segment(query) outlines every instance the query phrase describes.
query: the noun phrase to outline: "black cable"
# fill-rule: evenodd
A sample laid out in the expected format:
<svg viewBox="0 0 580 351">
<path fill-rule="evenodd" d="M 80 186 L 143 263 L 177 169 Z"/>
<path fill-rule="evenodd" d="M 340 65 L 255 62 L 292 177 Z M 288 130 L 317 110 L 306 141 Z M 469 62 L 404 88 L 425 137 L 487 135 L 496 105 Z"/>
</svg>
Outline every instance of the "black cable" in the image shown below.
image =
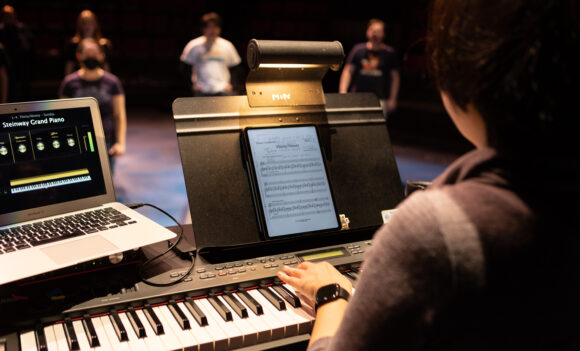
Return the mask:
<svg viewBox="0 0 580 351">
<path fill-rule="evenodd" d="M 139 268 L 139 275 L 142 281 L 147 284 L 158 287 L 165 287 L 174 285 L 184 280 L 190 274 L 193 269 L 195 261 L 196 256 L 195 252 L 188 252 L 188 255 L 191 260 L 191 264 L 186 273 L 177 280 L 167 283 L 156 283 L 149 280 L 144 277 L 143 271 L 145 267 L 153 261 L 158 259 L 166 254 L 170 251 L 176 248 L 182 239 L 184 230 L 181 224 L 172 216 L 168 213 L 162 209 L 154 205 L 146 203 L 138 203 L 132 204 L 125 205 L 132 209 L 136 209 L 145 206 L 149 206 L 158 210 L 163 213 L 174 221 L 177 225 L 179 229 L 178 237 L 176 241 L 172 244 L 168 239 L 168 249 L 154 257 L 146 260 Z"/>
</svg>

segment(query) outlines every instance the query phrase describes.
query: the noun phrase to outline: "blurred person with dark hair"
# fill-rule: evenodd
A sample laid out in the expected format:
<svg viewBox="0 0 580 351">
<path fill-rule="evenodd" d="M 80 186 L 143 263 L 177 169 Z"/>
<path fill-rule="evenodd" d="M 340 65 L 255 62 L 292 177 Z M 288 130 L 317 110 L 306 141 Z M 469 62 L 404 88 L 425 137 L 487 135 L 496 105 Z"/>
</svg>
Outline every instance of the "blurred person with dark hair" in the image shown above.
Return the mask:
<svg viewBox="0 0 580 351">
<path fill-rule="evenodd" d="M 575 180 L 580 172 L 575 142 L 577 138 L 576 103 L 580 100 L 578 40 L 580 36 L 578 2 L 574 0 L 434 0 L 427 37 L 432 69 L 445 108 L 458 129 L 475 147 L 452 164 L 424 190 L 414 192 L 401 203 L 389 221 L 377 231 L 365 256 L 355 292 L 347 279 L 328 263 L 303 262 L 296 267 L 284 267 L 278 276 L 293 287 L 306 302 L 318 301 L 317 314 L 308 350 L 579 350 L 580 278 L 580 239 L 577 222 L 580 188 Z M 344 298 L 336 298 L 341 290 Z"/>
<path fill-rule="evenodd" d="M 106 58 L 101 46 L 92 38 L 85 38 L 80 41 L 77 50 L 77 59 L 80 64 L 80 69 L 66 76 L 59 87 L 59 98 L 93 97 L 98 101 L 111 167 L 113 172 L 115 158 L 125 154 L 126 148 L 126 131 L 127 125 L 126 116 L 125 95 L 121 82 L 118 77 L 100 67 Z"/>
<path fill-rule="evenodd" d="M 234 45 L 229 41 L 221 37 L 221 32 L 222 24 L 221 17 L 215 12 L 205 14 L 201 18 L 201 26 L 202 36 L 196 38 L 190 41 L 185 47 L 181 55 L 180 60 L 184 63 L 191 66 L 191 78 L 192 88 L 194 96 L 208 96 L 233 95 L 232 87 L 230 69 L 240 64 L 241 59 Z"/>
<path fill-rule="evenodd" d="M 26 101 L 30 99 L 30 84 L 33 77 L 35 60 L 33 35 L 26 25 L 18 20 L 16 14 L 14 7 L 9 5 L 4 5 L 2 8 L 0 22 L 0 43 L 3 44 L 7 59 L 8 85 L 8 101 L 12 102 L 21 101 Z"/>
<path fill-rule="evenodd" d="M 100 46 L 107 59 L 110 54 L 112 45 L 110 40 L 102 36 L 100 24 L 95 13 L 87 9 L 80 12 L 77 18 L 75 35 L 67 42 L 65 69 L 65 76 L 79 69 L 79 65 L 76 58 L 77 48 L 81 40 L 85 38 L 93 38 Z M 101 64 L 103 69 L 106 71 L 110 71 L 110 66 L 106 58 Z"/>
<path fill-rule="evenodd" d="M 371 92 L 376 94 L 379 99 L 384 112 L 385 116 L 396 109 L 400 84 L 399 61 L 397 54 L 394 49 L 384 43 L 385 33 L 385 25 L 384 21 L 374 18 L 368 21 L 366 33 L 367 41 L 363 43 L 356 44 L 351 50 L 348 55 L 340 78 L 339 87 L 339 93 L 356 92 Z"/>
</svg>

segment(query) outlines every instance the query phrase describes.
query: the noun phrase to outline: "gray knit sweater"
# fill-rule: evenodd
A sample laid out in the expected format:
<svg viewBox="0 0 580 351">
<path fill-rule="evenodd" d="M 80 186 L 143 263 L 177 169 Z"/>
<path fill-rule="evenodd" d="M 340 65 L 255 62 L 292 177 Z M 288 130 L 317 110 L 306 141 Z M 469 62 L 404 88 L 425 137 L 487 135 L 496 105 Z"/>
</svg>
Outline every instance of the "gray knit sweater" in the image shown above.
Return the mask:
<svg viewBox="0 0 580 351">
<path fill-rule="evenodd" d="M 541 210 L 535 205 L 533 186 L 525 182 L 521 172 L 512 172 L 510 163 L 500 159 L 492 149 L 480 149 L 468 153 L 455 162 L 424 191 L 415 192 L 401 203 L 391 220 L 376 232 L 371 249 L 367 251 L 355 294 L 351 300 L 338 333 L 332 338 L 322 338 L 309 347 L 309 351 L 322 350 L 554 350 L 570 346 L 571 339 L 577 340 L 580 335 L 578 281 L 580 264 L 570 269 L 571 263 L 577 264 L 579 253 L 566 252 L 567 245 L 550 244 L 559 240 L 568 240 L 566 236 L 546 240 L 550 234 L 538 220 Z"/>
</svg>

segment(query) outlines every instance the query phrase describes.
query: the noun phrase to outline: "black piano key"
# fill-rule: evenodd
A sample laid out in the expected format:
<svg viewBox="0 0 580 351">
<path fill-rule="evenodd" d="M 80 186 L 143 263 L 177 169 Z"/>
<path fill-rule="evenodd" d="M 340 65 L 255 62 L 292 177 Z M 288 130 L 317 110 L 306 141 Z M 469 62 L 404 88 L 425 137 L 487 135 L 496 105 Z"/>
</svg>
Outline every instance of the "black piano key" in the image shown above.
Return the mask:
<svg viewBox="0 0 580 351">
<path fill-rule="evenodd" d="M 197 305 L 194 300 L 190 297 L 186 297 L 184 304 L 200 326 L 207 326 L 208 324 L 207 318 L 205 314 L 203 312 Z"/>
<path fill-rule="evenodd" d="M 64 329 L 69 348 L 69 350 L 73 351 L 77 351 L 80 350 L 79 343 L 74 329 L 73 324 L 70 318 L 66 318 L 63 324 Z"/>
<path fill-rule="evenodd" d="M 279 310 L 286 310 L 286 307 L 284 302 L 283 299 L 277 296 L 264 286 L 261 287 L 257 290 L 273 305 Z"/>
<path fill-rule="evenodd" d="M 168 304 L 168 307 L 171 313 L 177 322 L 183 330 L 190 329 L 191 329 L 190 323 L 188 319 L 183 312 L 179 307 L 175 301 L 176 300 L 170 300 Z"/>
<path fill-rule="evenodd" d="M 232 321 L 233 319 L 231 312 L 222 302 L 218 297 L 214 295 L 209 295 L 211 296 L 207 299 L 210 303 L 222 318 L 226 321 Z"/>
<path fill-rule="evenodd" d="M 164 334 L 164 330 L 163 326 L 161 322 L 149 304 L 146 304 L 143 309 L 143 312 L 145 315 L 152 328 L 157 335 L 162 335 Z"/>
<path fill-rule="evenodd" d="M 286 286 L 280 285 L 275 285 L 271 288 L 282 297 L 291 305 L 296 308 L 297 308 L 301 307 L 301 303 L 299 298 L 285 287 Z"/>
<path fill-rule="evenodd" d="M 36 340 L 37 349 L 40 351 L 46 351 L 48 350 L 46 341 L 46 337 L 44 331 L 44 327 L 41 325 L 37 325 L 34 331 L 35 336 Z"/>
<path fill-rule="evenodd" d="M 238 299 L 235 295 L 229 292 L 228 292 L 223 295 L 224 299 L 233 310 L 242 318 L 247 318 L 248 316 L 248 312 L 246 308 Z"/>
<path fill-rule="evenodd" d="M 128 307 L 127 317 L 135 333 L 138 337 L 139 338 L 143 338 L 147 336 L 146 333 L 145 329 L 141 321 L 135 311 L 133 307 Z"/>
<path fill-rule="evenodd" d="M 348 271 L 350 272 L 344 272 L 343 274 L 350 278 L 354 281 L 356 281 L 358 278 L 358 273 L 353 271 Z"/>
<path fill-rule="evenodd" d="M 240 290 L 237 294 L 246 305 L 257 315 L 262 315 L 263 313 L 263 309 L 260 303 L 255 300 L 248 292 L 244 290 Z"/>
<path fill-rule="evenodd" d="M 110 319 L 119 340 L 119 341 L 123 342 L 124 341 L 128 341 L 127 331 L 126 330 L 119 317 L 117 312 L 115 310 L 111 310 L 109 316 Z"/>
<path fill-rule="evenodd" d="M 100 342 L 97 335 L 93 324 L 91 318 L 88 314 L 83 315 L 82 323 L 83 327 L 87 336 L 88 337 L 90 346 L 94 348 L 94 347 L 98 347 L 100 346 Z"/>
</svg>

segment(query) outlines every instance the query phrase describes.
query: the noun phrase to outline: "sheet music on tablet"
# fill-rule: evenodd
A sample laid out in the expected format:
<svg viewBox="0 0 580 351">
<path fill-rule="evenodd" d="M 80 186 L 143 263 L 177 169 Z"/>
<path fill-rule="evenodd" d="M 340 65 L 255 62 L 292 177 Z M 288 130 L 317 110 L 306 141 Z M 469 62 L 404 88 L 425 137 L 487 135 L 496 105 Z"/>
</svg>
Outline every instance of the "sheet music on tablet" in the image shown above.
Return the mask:
<svg viewBox="0 0 580 351">
<path fill-rule="evenodd" d="M 338 222 L 329 182 L 316 129 L 313 125 L 287 127 L 267 128 L 250 128 L 246 130 L 254 169 L 256 184 L 259 194 L 268 236 L 273 237 L 338 228 Z"/>
</svg>

